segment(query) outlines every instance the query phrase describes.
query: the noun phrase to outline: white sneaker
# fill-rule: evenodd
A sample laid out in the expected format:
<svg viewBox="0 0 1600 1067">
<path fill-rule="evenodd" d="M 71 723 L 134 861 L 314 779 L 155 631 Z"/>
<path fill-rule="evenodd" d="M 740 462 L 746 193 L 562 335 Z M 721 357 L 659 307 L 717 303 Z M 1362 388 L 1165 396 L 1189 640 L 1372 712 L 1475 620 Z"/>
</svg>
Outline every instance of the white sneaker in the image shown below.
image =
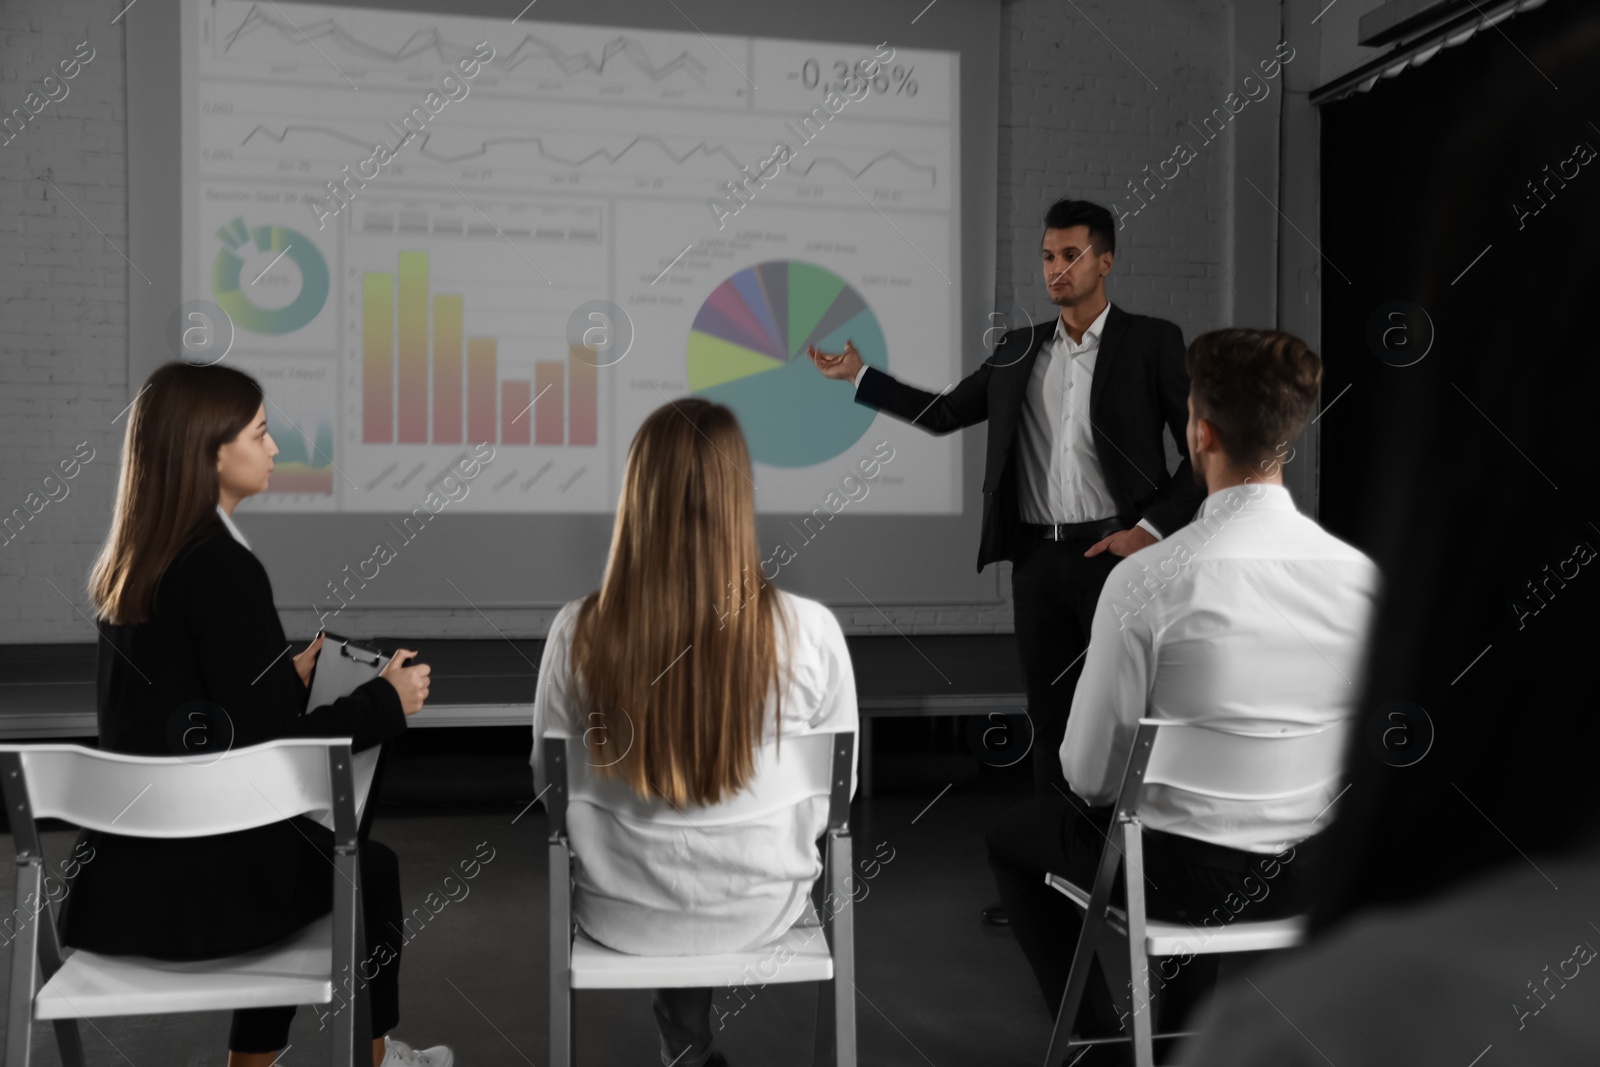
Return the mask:
<svg viewBox="0 0 1600 1067">
<path fill-rule="evenodd" d="M 380 1067 L 453 1067 L 453 1052 L 447 1047 L 441 1045 L 422 1050 L 414 1050 L 403 1041 L 385 1036 L 385 1055 Z"/>
</svg>

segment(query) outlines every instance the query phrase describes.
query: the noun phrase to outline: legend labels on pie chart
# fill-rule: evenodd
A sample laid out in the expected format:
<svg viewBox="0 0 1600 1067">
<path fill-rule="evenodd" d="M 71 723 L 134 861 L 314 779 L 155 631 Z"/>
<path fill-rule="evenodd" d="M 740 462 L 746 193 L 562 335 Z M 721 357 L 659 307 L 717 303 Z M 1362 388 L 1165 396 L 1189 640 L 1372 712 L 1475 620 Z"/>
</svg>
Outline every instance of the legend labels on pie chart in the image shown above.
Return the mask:
<svg viewBox="0 0 1600 1067">
<path fill-rule="evenodd" d="M 829 270 L 804 262 L 777 260 L 740 270 L 717 287 L 704 302 L 689 333 L 687 356 L 688 383 L 693 394 L 724 404 L 736 412 L 754 460 L 775 467 L 797 468 L 817 464 L 839 455 L 857 442 L 872 423 L 877 412 L 854 402 L 852 385 L 823 376 L 806 355 L 808 345 L 837 354 L 850 339 L 867 365 L 887 370 L 886 345 L 877 318 L 855 289 Z"/>
</svg>

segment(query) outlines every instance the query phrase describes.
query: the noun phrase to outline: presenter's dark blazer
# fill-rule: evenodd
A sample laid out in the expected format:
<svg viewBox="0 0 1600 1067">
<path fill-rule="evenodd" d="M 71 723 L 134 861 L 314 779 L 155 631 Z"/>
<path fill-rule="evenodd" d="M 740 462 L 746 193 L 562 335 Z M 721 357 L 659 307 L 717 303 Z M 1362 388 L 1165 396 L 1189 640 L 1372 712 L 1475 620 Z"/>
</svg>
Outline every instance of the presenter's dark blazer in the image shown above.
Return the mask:
<svg viewBox="0 0 1600 1067">
<path fill-rule="evenodd" d="M 1089 409 L 1096 455 L 1120 515 L 1146 519 L 1164 536 L 1189 523 L 1205 498 L 1204 489 L 1194 481 L 1186 444 L 1188 378 L 1184 364 L 1185 348 L 1179 326 L 1166 320 L 1126 313 L 1112 303 L 1104 325 L 1091 386 Z M 868 368 L 855 395 L 856 401 L 940 435 L 987 420 L 987 455 L 983 482 L 984 510 L 977 564 L 979 572 L 990 562 L 1015 559 L 1020 513 L 1018 440 L 1021 408 L 1039 352 L 1054 339 L 1060 316 L 1047 323 L 1006 333 L 988 359 L 947 393 L 941 395 L 905 384 L 877 368 Z M 1168 474 L 1162 426 L 1170 428 L 1182 459 L 1175 472 Z"/>
<path fill-rule="evenodd" d="M 263 565 L 214 516 L 180 549 L 159 584 L 153 620 L 133 626 L 100 624 L 97 689 L 99 743 L 102 750 L 203 760 L 222 747 L 239 748 L 287 737 L 350 736 L 357 750 L 381 743 L 407 729 L 399 694 L 386 679 L 373 678 L 333 704 L 307 711 L 308 689 L 296 672 Z M 106 953 L 185 959 L 231 954 L 270 943 L 293 932 L 296 888 L 312 865 L 317 878 L 332 878 L 332 864 L 312 854 L 306 838 L 327 839 L 326 829 L 302 817 L 236 833 L 177 840 L 136 838 L 85 830 L 76 853 L 81 865 L 62 905 L 63 942 Z"/>
</svg>

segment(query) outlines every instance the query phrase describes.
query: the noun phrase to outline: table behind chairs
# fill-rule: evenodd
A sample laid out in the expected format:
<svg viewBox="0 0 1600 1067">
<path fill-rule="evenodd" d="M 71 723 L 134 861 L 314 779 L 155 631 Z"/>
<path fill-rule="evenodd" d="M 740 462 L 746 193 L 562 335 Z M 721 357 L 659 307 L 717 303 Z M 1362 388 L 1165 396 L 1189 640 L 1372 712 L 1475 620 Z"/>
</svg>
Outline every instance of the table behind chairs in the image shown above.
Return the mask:
<svg viewBox="0 0 1600 1067">
<path fill-rule="evenodd" d="M 860 727 L 859 792 L 864 797 L 872 794 L 873 722 L 883 718 L 1019 714 L 1027 703 L 1013 635 L 983 634 L 873 635 L 846 637 L 856 677 Z M 428 639 L 379 637 L 368 639 L 384 648 L 405 647 L 419 650 L 418 661 L 433 665 L 428 705 L 409 721 L 412 728 L 504 727 L 530 724 L 542 639 Z M 97 735 L 95 704 L 96 647 L 92 642 L 0 646 L 0 741 L 91 738 Z"/>
</svg>

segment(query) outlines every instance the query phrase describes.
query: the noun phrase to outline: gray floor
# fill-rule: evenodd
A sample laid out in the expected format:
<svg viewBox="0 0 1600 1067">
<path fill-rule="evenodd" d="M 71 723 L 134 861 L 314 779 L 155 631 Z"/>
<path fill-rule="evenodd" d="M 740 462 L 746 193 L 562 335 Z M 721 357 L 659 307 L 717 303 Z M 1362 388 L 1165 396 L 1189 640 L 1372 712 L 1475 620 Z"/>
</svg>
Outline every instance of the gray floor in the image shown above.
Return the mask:
<svg viewBox="0 0 1600 1067">
<path fill-rule="evenodd" d="M 959 1064 L 1039 1064 L 1049 1028 L 1043 1002 L 1008 931 L 979 925 L 976 912 L 996 895 L 981 843 L 982 826 L 1018 797 L 956 785 L 939 797 L 937 788 L 858 801 L 852 823 L 858 859 L 893 852 L 857 906 L 858 1047 L 862 1064 L 887 1067 Z M 463 860 L 495 850 L 465 896 L 446 905 L 404 948 L 400 1037 L 416 1046 L 449 1043 L 460 1067 L 547 1065 L 547 938 L 545 824 L 541 809 L 519 814 L 512 808 L 447 809 L 379 818 L 372 833 L 401 856 L 404 900 L 417 908 Z M 90 1066 L 217 1067 L 224 1064 L 228 1015 L 214 1014 L 101 1019 L 83 1028 Z M 728 1015 L 716 1042 L 736 1067 L 810 1065 L 814 985 L 763 987 L 737 1016 Z M 659 1064 L 648 992 L 587 992 L 579 996 L 577 1031 L 581 1064 Z M 283 1064 L 295 1067 L 327 1062 L 329 1045 L 312 1009 L 300 1009 Z M 49 1025 L 35 1026 L 35 1065 L 60 1064 Z M 47 835 L 46 863 L 69 854 L 71 835 Z M 15 884 L 8 872 L 0 889 L 0 906 L 10 912 Z M 7 873 L 15 854 L 8 834 L 0 842 Z M 6 948 L 0 987 L 9 986 L 10 954 Z"/>
</svg>

